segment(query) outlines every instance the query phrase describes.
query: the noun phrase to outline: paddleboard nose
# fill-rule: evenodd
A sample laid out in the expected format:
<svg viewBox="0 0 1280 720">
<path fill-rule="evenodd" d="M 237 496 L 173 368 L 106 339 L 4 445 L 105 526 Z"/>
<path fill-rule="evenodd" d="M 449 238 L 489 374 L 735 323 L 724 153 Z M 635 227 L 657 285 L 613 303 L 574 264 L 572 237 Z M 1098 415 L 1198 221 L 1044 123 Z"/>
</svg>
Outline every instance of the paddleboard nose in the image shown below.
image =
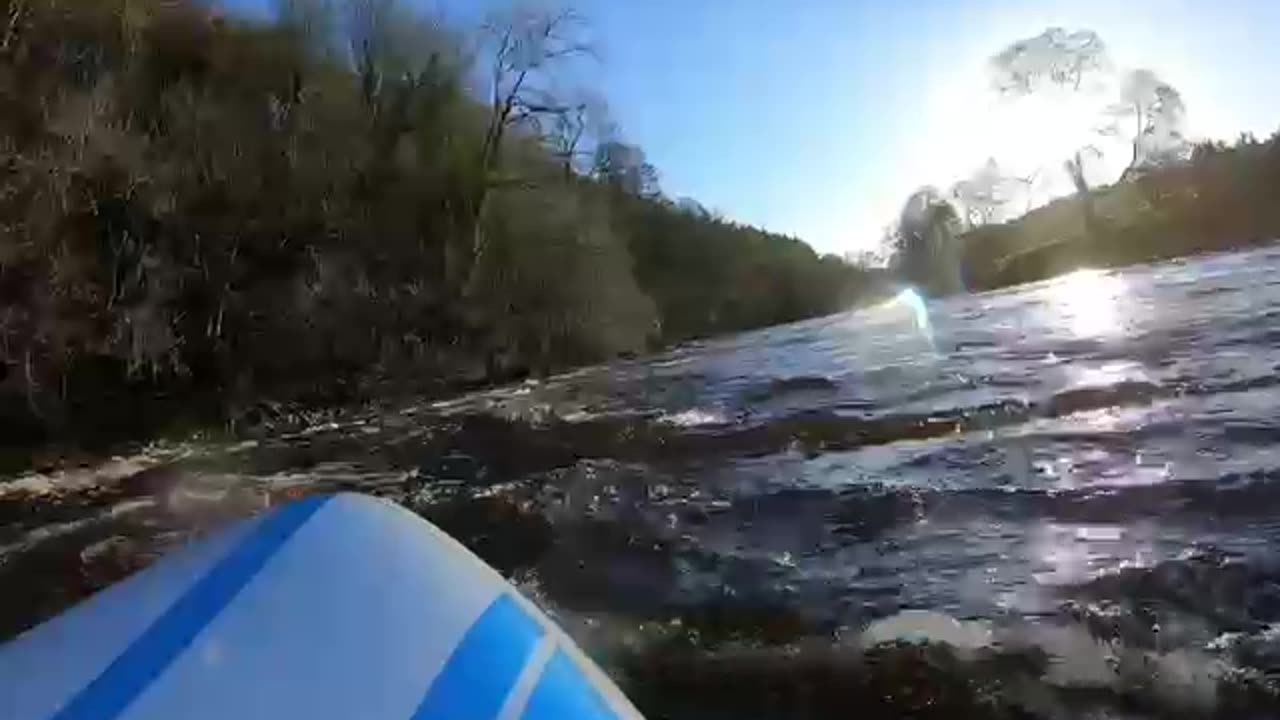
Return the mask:
<svg viewBox="0 0 1280 720">
<path fill-rule="evenodd" d="M 279 718 L 290 717 L 390 720 L 550 720 L 554 718 L 636 718 L 640 715 L 613 684 L 551 620 L 492 569 L 439 529 L 394 503 L 357 494 L 302 498 L 197 541 L 0 647 L 0 716 L 14 720 Z"/>
</svg>

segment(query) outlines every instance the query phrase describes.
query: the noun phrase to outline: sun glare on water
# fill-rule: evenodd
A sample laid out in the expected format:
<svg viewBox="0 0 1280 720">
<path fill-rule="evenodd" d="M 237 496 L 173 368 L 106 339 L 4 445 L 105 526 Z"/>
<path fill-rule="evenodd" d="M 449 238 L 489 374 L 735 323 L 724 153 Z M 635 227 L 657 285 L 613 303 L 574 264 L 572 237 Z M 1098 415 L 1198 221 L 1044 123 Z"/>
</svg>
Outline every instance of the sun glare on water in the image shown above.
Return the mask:
<svg viewBox="0 0 1280 720">
<path fill-rule="evenodd" d="M 1123 330 L 1125 322 L 1123 306 L 1127 293 L 1125 282 L 1118 276 L 1094 269 L 1081 269 L 1055 279 L 1044 288 L 1051 324 L 1065 328 L 1078 338 L 1096 338 L 1115 335 Z"/>
</svg>

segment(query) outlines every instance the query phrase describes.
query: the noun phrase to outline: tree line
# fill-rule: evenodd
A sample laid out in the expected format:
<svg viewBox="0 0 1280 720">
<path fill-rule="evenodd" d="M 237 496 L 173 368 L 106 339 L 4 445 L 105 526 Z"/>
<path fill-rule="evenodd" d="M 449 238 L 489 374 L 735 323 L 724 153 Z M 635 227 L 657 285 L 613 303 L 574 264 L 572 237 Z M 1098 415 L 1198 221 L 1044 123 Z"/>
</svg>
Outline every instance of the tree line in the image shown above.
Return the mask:
<svg viewBox="0 0 1280 720">
<path fill-rule="evenodd" d="M 1109 267 L 1258 246 L 1280 239 L 1280 208 L 1273 199 L 1280 190 L 1280 132 L 1263 141 L 1244 133 L 1235 142 L 1203 141 L 1191 145 L 1186 159 L 1126 178 L 1120 182 L 1056 200 L 1012 222 L 983 226 L 959 235 L 960 266 L 967 290 L 984 290 L 1049 278 L 1082 267 Z"/>
<path fill-rule="evenodd" d="M 642 150 L 626 142 L 593 93 L 565 90 L 573 63 L 590 59 L 586 25 L 577 14 L 513 8 L 473 28 L 453 27 L 392 0 L 278 0 L 271 21 L 245 20 L 192 0 L 0 0 L 0 420 L 9 444 L 97 434 L 148 432 L 181 418 L 240 418 L 264 401 L 341 404 L 396 389 L 442 391 L 636 353 L 687 339 L 783 322 L 844 309 L 877 284 L 876 276 L 785 236 L 733 223 L 689 200 L 668 199 Z"/>
</svg>

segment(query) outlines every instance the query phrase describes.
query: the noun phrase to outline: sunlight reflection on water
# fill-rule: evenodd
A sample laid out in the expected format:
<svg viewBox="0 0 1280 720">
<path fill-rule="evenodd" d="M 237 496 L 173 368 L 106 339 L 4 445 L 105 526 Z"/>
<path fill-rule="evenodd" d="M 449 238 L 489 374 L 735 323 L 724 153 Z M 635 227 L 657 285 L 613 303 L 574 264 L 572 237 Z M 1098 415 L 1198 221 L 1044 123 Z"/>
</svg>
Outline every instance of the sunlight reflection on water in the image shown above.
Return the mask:
<svg viewBox="0 0 1280 720">
<path fill-rule="evenodd" d="M 1087 388 L 1094 387 L 1103 388 L 1112 387 L 1123 382 L 1151 382 L 1151 378 L 1141 363 L 1130 360 L 1118 360 L 1104 363 L 1098 366 L 1088 366 L 1068 365 L 1064 368 L 1069 387 L 1076 388 Z"/>
<path fill-rule="evenodd" d="M 1150 535 L 1150 529 L 1140 523 L 1130 526 L 1047 522 L 1035 529 L 1029 539 L 1039 567 L 1031 574 L 1041 586 L 1056 586 L 1090 581 L 1102 574 L 1111 573 L 1127 566 L 1144 566 L 1150 564 L 1155 554 L 1154 540 Z"/>
<path fill-rule="evenodd" d="M 1117 335 L 1124 329 L 1126 322 L 1123 307 L 1127 294 L 1126 282 L 1117 275 L 1093 269 L 1081 269 L 1055 279 L 1044 288 L 1051 315 L 1052 324 L 1063 326 L 1078 338 L 1097 338 Z"/>
</svg>

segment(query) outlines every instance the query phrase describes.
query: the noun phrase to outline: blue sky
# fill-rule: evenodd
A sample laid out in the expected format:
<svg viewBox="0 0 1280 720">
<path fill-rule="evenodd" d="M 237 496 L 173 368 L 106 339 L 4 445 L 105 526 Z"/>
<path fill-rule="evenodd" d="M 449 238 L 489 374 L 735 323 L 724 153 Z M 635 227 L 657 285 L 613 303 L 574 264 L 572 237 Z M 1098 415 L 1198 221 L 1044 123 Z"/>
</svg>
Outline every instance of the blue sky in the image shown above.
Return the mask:
<svg viewBox="0 0 1280 720">
<path fill-rule="evenodd" d="M 1030 125 L 992 134 L 983 62 L 1007 43 L 1054 26 L 1095 29 L 1121 67 L 1150 67 L 1181 91 L 1188 106 L 1188 130 L 1194 136 L 1233 137 L 1242 130 L 1265 136 L 1280 126 L 1280 2 L 1265 0 L 1084 0 L 1066 3 L 1000 0 L 580 0 L 572 4 L 591 21 L 590 35 L 602 54 L 598 65 L 578 70 L 606 99 L 627 140 L 640 145 L 661 172 L 663 189 L 671 196 L 691 196 L 731 218 L 799 236 L 822 251 L 843 252 L 873 246 L 907 194 L 922 184 L 950 185 L 990 156 L 1026 155 L 1045 145 Z M 507 0 L 412 0 L 465 24 Z M 231 0 L 231 5 L 250 6 L 263 0 Z"/>
</svg>

